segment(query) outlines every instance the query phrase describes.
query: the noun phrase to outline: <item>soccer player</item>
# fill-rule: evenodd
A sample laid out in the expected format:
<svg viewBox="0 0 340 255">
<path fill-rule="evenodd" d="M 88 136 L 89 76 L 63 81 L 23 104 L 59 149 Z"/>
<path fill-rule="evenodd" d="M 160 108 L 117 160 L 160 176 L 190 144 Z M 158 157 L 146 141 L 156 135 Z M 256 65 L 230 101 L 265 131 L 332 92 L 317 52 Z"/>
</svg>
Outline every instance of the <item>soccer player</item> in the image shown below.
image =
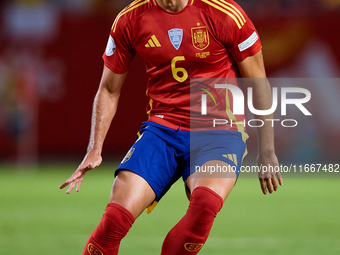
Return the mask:
<svg viewBox="0 0 340 255">
<path fill-rule="evenodd" d="M 161 255 L 197 254 L 205 243 L 215 218 L 232 189 L 237 179 L 240 166 L 246 151 L 247 135 L 241 125 L 225 126 L 217 132 L 190 130 L 190 78 L 256 78 L 247 86 L 253 86 L 255 109 L 264 110 L 271 108 L 271 89 L 266 77 L 262 56 L 260 39 L 254 26 L 246 14 L 233 0 L 136 0 L 120 12 L 113 24 L 106 50 L 103 57 L 105 63 L 102 77 L 98 91 L 94 101 L 90 139 L 86 156 L 75 172 L 71 176 L 60 188 L 70 185 L 67 194 L 75 188 L 78 192 L 86 172 L 100 165 L 102 161 L 101 153 L 104 140 L 117 108 L 120 92 L 133 57 L 137 52 L 145 60 L 149 81 L 147 85 L 148 107 L 148 121 L 143 123 L 136 140 L 116 171 L 109 203 L 99 224 L 87 241 L 83 254 L 102 254 L 107 255 L 118 254 L 119 244 L 139 215 L 146 209 L 150 212 L 175 181 L 182 176 L 190 202 L 187 212 L 174 228 L 170 230 L 163 243 Z M 257 164 L 262 165 L 279 166 L 275 152 L 273 129 L 270 124 L 258 129 L 259 146 Z M 265 194 L 274 192 L 283 183 L 280 173 L 269 172 L 259 175 L 261 190 Z M 218 165 L 222 167 L 233 167 L 238 170 L 222 178 L 209 178 L 192 170 L 194 165 L 204 168 Z M 236 119 L 231 108 L 227 107 L 226 112 L 230 120 L 241 121 L 246 117 L 241 115 Z M 190 137 L 199 133 L 199 138 L 192 144 Z M 256 116 L 264 120 L 273 116 Z M 225 100 L 232 100 L 228 94 Z"/>
</svg>

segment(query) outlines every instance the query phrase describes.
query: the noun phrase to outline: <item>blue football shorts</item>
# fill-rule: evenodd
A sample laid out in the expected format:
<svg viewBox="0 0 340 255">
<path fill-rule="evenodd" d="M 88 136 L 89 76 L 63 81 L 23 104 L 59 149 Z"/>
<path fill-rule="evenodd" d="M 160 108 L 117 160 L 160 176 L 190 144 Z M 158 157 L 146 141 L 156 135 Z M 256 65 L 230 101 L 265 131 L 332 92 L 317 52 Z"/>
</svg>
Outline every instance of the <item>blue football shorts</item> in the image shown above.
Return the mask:
<svg viewBox="0 0 340 255">
<path fill-rule="evenodd" d="M 205 173 L 210 172 L 209 177 L 213 177 L 213 174 L 224 171 L 234 171 L 238 177 L 241 164 L 243 159 L 247 153 L 246 142 L 242 138 L 242 133 L 236 131 L 218 130 L 190 131 L 175 130 L 151 121 L 144 122 L 140 130 L 137 134 L 135 143 L 130 149 L 116 170 L 115 176 L 122 170 L 128 170 L 133 172 L 145 179 L 154 191 L 156 195 L 156 201 L 159 201 L 162 197 L 181 176 L 185 182 L 186 178 L 196 171 L 200 171 Z M 212 160 L 217 160 L 225 162 L 230 165 L 230 169 L 225 169 L 217 165 L 203 168 L 203 164 Z"/>
</svg>

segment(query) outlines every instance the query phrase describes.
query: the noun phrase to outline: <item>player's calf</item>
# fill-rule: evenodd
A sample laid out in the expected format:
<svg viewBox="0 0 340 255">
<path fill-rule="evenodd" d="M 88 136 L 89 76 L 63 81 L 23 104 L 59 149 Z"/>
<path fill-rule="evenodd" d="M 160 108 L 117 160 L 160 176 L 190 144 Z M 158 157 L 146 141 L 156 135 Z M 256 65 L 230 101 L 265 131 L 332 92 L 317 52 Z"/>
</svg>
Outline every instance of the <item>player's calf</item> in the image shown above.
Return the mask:
<svg viewBox="0 0 340 255">
<path fill-rule="evenodd" d="M 206 241 L 216 216 L 223 204 L 223 200 L 217 193 L 206 187 L 200 186 L 195 188 L 191 196 L 189 207 L 186 214 L 172 230 L 168 234 L 163 244 L 161 255 L 193 255 L 198 253 Z"/>
<path fill-rule="evenodd" d="M 127 210 L 123 207 L 115 203 L 110 203 L 107 207 L 103 216 L 98 226 L 92 233 L 87 242 L 82 255 L 95 255 L 99 254 L 106 255 L 114 255 L 118 254 L 119 245 L 121 240 L 128 232 L 135 220 L 132 214 Z"/>
</svg>

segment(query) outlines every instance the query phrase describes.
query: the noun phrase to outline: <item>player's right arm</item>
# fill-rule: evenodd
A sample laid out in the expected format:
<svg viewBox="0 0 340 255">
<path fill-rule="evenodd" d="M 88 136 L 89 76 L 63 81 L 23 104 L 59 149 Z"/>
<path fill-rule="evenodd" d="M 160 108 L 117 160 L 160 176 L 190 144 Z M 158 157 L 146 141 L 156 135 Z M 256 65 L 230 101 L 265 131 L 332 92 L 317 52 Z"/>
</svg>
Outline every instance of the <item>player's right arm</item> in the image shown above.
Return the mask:
<svg viewBox="0 0 340 255">
<path fill-rule="evenodd" d="M 123 74 L 119 74 L 112 72 L 108 67 L 104 66 L 102 77 L 97 93 L 94 100 L 91 125 L 91 133 L 86 155 L 81 163 L 76 170 L 67 181 L 60 185 L 60 190 L 70 185 L 70 186 L 66 192 L 68 195 L 76 186 L 76 191 L 79 191 L 83 178 L 86 172 L 100 165 L 102 161 L 101 153 L 103 144 L 107 133 L 113 118 L 117 110 L 118 103 L 122 86 L 124 82 L 127 72 Z"/>
</svg>

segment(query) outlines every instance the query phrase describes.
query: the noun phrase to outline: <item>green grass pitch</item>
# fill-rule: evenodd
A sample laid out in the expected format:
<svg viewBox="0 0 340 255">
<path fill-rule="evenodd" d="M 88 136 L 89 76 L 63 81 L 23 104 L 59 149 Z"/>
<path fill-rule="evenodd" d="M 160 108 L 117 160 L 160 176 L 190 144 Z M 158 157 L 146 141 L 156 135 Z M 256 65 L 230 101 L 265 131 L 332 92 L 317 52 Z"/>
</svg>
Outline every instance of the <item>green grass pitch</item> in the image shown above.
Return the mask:
<svg viewBox="0 0 340 255">
<path fill-rule="evenodd" d="M 199 254 L 213 255 L 230 254 L 234 255 L 281 254 L 299 255 L 340 254 L 340 179 L 284 179 L 284 185 L 276 194 L 264 196 L 260 190 L 257 179 L 240 179 L 217 217 L 207 242 Z M 75 170 L 76 165 L 50 165 L 40 166 L 38 170 L 18 170 L 0 165 L 0 254 L 13 255 L 25 254 L 44 255 L 68 255 L 81 254 L 88 236 L 97 225 L 108 201 L 113 178 L 114 165 L 108 164 L 89 172 L 85 178 L 80 192 L 66 195 L 64 190 L 59 190 L 58 186 Z M 163 239 L 172 226 L 184 215 L 188 204 L 184 191 L 182 181 L 178 181 L 150 215 L 143 213 L 121 244 L 121 254 L 130 255 L 142 255 L 159 254 Z"/>
</svg>

